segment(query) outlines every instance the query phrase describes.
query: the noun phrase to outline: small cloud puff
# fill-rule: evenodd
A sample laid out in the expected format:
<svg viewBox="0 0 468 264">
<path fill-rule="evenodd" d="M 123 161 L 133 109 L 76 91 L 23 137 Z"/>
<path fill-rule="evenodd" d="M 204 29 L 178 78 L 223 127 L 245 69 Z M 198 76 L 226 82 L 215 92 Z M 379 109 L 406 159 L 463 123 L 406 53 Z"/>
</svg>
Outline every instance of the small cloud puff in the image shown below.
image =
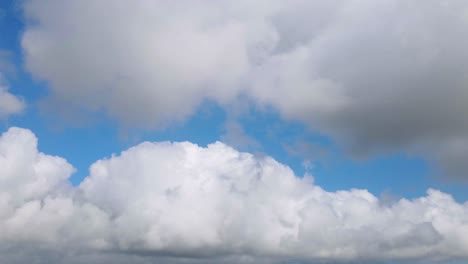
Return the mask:
<svg viewBox="0 0 468 264">
<path fill-rule="evenodd" d="M 8 87 L 5 83 L 3 76 L 0 71 L 0 119 L 4 119 L 13 114 L 17 114 L 22 112 L 24 110 L 25 106 L 25 105 L 24 101 L 20 98 L 8 92 Z"/>
</svg>

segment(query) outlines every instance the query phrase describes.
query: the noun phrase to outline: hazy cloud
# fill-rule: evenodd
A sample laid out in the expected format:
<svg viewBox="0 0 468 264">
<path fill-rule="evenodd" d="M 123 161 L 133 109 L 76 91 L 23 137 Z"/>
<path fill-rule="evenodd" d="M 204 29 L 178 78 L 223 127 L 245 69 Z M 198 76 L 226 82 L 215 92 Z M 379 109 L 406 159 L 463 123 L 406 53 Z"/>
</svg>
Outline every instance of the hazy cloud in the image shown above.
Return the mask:
<svg viewBox="0 0 468 264">
<path fill-rule="evenodd" d="M 13 114 L 17 114 L 21 112 L 22 112 L 25 107 L 23 100 L 16 96 L 8 92 L 9 87 L 8 86 L 1 72 L 0 73 L 0 119 L 4 119 Z"/>
<path fill-rule="evenodd" d="M 256 150 L 260 148 L 261 144 L 254 138 L 248 135 L 239 121 L 233 120 L 228 120 L 224 125 L 224 132 L 221 136 L 221 140 L 225 143 L 238 149 L 249 150 Z"/>
</svg>

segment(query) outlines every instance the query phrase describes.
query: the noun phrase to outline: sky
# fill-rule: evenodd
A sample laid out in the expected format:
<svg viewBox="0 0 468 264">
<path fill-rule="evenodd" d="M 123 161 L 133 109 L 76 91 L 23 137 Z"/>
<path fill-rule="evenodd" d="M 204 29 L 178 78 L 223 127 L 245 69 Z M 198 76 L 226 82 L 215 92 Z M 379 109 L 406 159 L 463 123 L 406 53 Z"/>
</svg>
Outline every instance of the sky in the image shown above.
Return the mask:
<svg viewBox="0 0 468 264">
<path fill-rule="evenodd" d="M 421 263 L 459 264 L 468 261 L 468 2 L 463 0 L 406 1 L 402 0 L 259 0 L 255 1 L 73 0 L 0 0 L 0 263 L 100 264 L 113 263 L 196 263 L 384 263 L 416 264 Z"/>
</svg>

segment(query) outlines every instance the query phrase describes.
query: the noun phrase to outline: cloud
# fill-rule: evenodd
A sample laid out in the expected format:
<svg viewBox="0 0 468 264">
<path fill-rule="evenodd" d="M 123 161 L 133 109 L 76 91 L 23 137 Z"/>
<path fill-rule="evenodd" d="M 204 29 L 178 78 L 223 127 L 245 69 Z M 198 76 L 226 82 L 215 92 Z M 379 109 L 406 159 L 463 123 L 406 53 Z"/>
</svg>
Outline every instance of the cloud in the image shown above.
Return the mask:
<svg viewBox="0 0 468 264">
<path fill-rule="evenodd" d="M 221 140 L 225 143 L 238 149 L 243 149 L 247 150 L 252 149 L 259 149 L 261 145 L 257 140 L 247 134 L 243 127 L 238 121 L 234 120 L 228 120 L 224 125 L 224 131 L 225 133 L 220 136 Z"/>
<path fill-rule="evenodd" d="M 275 106 L 285 118 L 302 121 L 312 128 L 332 136 L 354 155 L 361 156 L 390 151 L 406 151 L 424 155 L 434 160 L 447 169 L 444 174 L 466 177 L 466 156 L 453 153 L 449 162 L 438 153 L 439 148 L 453 149 L 453 141 L 465 142 L 468 137 L 468 120 L 465 114 L 468 110 L 468 84 L 465 71 L 467 64 L 467 15 L 468 5 L 462 1 L 426 1 L 422 3 L 408 3 L 404 1 L 348 1 L 335 4 L 317 32 L 304 40 L 297 35 L 295 41 L 289 40 L 288 51 L 273 55 L 254 75 L 255 93 L 261 102 Z M 297 9 L 291 8 L 301 20 L 308 19 Z M 299 24 L 292 24 L 284 30 L 291 31 Z M 280 15 L 280 21 L 289 21 Z"/>
<path fill-rule="evenodd" d="M 0 260 L 4 263 L 56 263 L 146 263 L 151 260 L 165 263 L 276 263 L 292 260 L 311 262 L 405 260 L 444 260 L 468 258 L 468 205 L 455 202 L 451 196 L 436 190 L 428 190 L 427 196 L 412 200 L 402 199 L 392 204 L 384 203 L 367 191 L 355 189 L 344 191 L 328 192 L 315 185 L 310 177 L 298 178 L 289 168 L 268 157 L 260 157 L 238 151 L 222 143 L 214 143 L 204 148 L 188 142 L 175 143 L 165 142 L 140 144 L 112 157 L 96 161 L 90 168 L 90 174 L 78 187 L 69 186 L 67 179 L 74 170 L 65 160 L 38 152 L 36 137 L 28 130 L 12 127 L 0 137 L 0 234 Z"/>
<path fill-rule="evenodd" d="M 15 74 L 15 69 L 14 65 L 10 62 L 12 53 L 7 50 L 0 49 L 0 72 L 1 72 L 9 74 Z M 0 18 L 1 20 L 1 16 L 0 14 Z M 1 13 L 1 9 L 0 11 Z"/>
<path fill-rule="evenodd" d="M 25 106 L 25 105 L 22 99 L 8 92 L 8 87 L 5 83 L 2 73 L 0 71 L 0 119 L 4 119 L 13 114 L 17 114 L 22 112 L 24 110 Z"/>
<path fill-rule="evenodd" d="M 236 4 L 225 1 L 208 5 L 197 1 L 188 1 L 183 3 L 144 1 L 133 3 L 125 1 L 106 1 L 98 3 L 94 1 L 70 3 L 52 0 L 47 2 L 29 1 L 24 5 L 25 15 L 32 23 L 26 27 L 22 40 L 28 69 L 37 76 L 49 81 L 56 102 L 72 106 L 80 110 L 102 110 L 126 124 L 152 127 L 184 119 L 204 100 L 209 99 L 223 102 L 238 94 L 240 78 L 249 68 L 248 48 L 259 41 L 257 33 L 270 34 L 259 25 L 251 30 L 249 21 L 241 21 L 247 8 L 259 5 L 240 1 Z"/>
<path fill-rule="evenodd" d="M 353 155 L 360 157 L 388 151 L 407 151 L 423 155 L 447 169 L 445 174 L 466 177 L 466 158 L 452 147 L 454 141 L 466 142 L 468 135 L 468 94 L 466 73 L 468 58 L 468 34 L 467 2 L 462 0 L 449 1 L 435 0 L 413 2 L 401 1 L 287 1 L 219 1 L 213 2 L 185 1 L 181 3 L 162 1 L 84 1 L 74 2 L 29 0 L 25 3 L 24 12 L 28 22 L 22 40 L 27 68 L 36 76 L 49 82 L 52 94 L 48 105 L 79 111 L 102 111 L 128 125 L 155 127 L 183 120 L 192 114 L 203 100 L 213 100 L 223 105 L 242 94 L 257 104 L 272 107 L 288 120 L 299 120 L 312 129 L 329 135 Z M 451 153 L 449 162 L 436 151 L 441 147 Z"/>
</svg>

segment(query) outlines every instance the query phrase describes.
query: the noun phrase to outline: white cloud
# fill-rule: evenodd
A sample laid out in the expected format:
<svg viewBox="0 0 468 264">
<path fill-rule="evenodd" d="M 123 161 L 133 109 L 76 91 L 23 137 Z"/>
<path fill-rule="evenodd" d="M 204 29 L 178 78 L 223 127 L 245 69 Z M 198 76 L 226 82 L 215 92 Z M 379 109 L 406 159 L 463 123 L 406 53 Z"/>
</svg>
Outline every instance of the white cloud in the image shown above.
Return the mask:
<svg viewBox="0 0 468 264">
<path fill-rule="evenodd" d="M 115 156 L 95 162 L 90 169 L 90 174 L 79 187 L 70 187 L 66 180 L 73 171 L 73 167 L 61 158 L 37 152 L 37 140 L 30 131 L 12 127 L 0 137 L 0 234 L 0 260 L 4 263 L 22 263 L 34 261 L 38 263 L 106 263 L 159 261 L 163 263 L 231 263 L 264 261 L 274 263 L 286 260 L 321 261 L 406 260 L 448 260 L 458 258 L 468 258 L 468 205 L 455 202 L 451 196 L 436 190 L 429 190 L 427 196 L 412 200 L 403 199 L 391 205 L 382 202 L 366 190 L 353 189 L 346 191 L 328 192 L 313 184 L 310 178 L 299 178 L 287 167 L 268 157 L 258 157 L 248 153 L 241 153 L 221 143 L 215 143 L 203 148 L 188 142 L 176 143 L 143 143 Z"/>
<path fill-rule="evenodd" d="M 4 119 L 13 114 L 15 114 L 19 113 L 24 110 L 25 106 L 24 102 L 18 97 L 8 92 L 8 87 L 5 83 L 5 81 L 1 72 L 0 73 L 0 119 Z"/>
</svg>

